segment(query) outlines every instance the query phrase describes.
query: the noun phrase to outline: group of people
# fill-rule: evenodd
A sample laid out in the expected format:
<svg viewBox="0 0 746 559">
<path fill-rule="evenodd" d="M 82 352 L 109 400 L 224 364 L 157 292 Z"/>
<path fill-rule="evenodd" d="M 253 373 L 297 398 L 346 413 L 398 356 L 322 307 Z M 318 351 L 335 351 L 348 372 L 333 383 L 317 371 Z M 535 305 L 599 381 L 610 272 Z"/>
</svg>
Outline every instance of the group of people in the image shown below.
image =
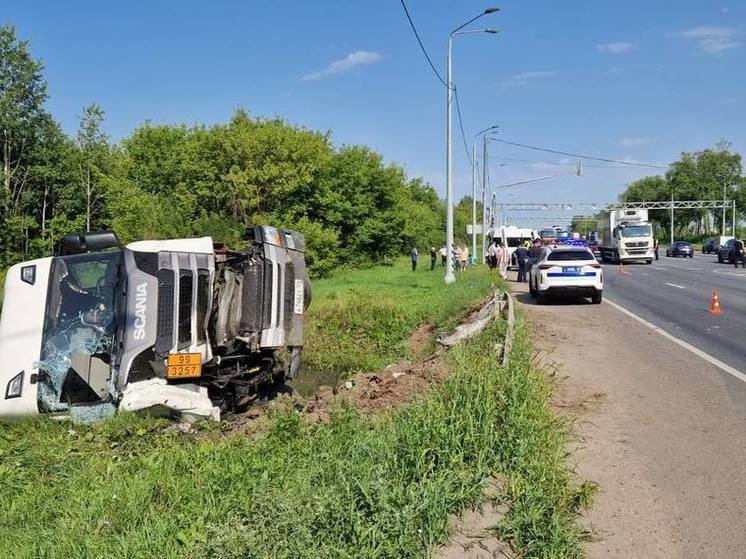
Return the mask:
<svg viewBox="0 0 746 559">
<path fill-rule="evenodd" d="M 463 271 L 468 268 L 470 255 L 468 247 L 465 243 L 460 245 L 453 245 L 452 250 L 452 264 L 455 270 L 459 270 Z M 429 252 L 430 258 L 430 270 L 435 270 L 438 254 L 441 259 L 441 264 L 444 268 L 447 264 L 447 248 L 443 245 L 439 250 L 432 246 Z M 419 250 L 413 246 L 410 252 L 410 256 L 412 271 L 416 271 L 419 258 Z"/>
<path fill-rule="evenodd" d="M 531 241 L 526 241 L 519 245 L 514 252 L 515 258 L 515 262 L 518 268 L 517 282 L 528 282 L 528 273 L 532 264 L 540 258 L 543 245 L 542 240 L 538 238 Z M 503 278 L 506 277 L 507 268 L 511 257 L 508 249 L 504 247 L 500 239 L 494 239 L 490 244 L 485 254 L 487 263 L 490 269 L 498 272 Z"/>
</svg>

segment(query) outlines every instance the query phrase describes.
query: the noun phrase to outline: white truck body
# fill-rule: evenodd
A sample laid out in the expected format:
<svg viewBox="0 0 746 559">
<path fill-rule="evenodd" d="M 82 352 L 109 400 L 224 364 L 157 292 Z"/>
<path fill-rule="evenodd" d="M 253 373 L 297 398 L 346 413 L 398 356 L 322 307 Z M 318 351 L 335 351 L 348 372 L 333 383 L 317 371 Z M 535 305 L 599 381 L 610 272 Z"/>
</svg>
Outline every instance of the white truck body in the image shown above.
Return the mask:
<svg viewBox="0 0 746 559">
<path fill-rule="evenodd" d="M 604 260 L 617 263 L 635 261 L 643 261 L 649 264 L 654 258 L 654 242 L 651 225 L 648 221 L 648 209 L 623 209 L 621 210 L 612 210 L 605 212 L 599 222 L 599 249 Z"/>
</svg>

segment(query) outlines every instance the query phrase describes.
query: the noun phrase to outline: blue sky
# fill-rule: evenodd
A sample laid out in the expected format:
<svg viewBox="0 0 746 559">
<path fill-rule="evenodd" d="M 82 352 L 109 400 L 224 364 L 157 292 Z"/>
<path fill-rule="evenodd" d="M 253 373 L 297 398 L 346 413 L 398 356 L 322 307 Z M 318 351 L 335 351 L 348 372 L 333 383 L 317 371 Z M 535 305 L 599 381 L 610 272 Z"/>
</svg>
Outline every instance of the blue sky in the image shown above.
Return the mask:
<svg viewBox="0 0 746 559">
<path fill-rule="evenodd" d="M 414 175 L 422 175 L 444 193 L 445 93 L 421 55 L 398 0 L 350 1 L 139 1 L 117 2 L 5 2 L 2 18 L 17 25 L 20 36 L 29 40 L 34 54 L 45 61 L 50 94 L 49 109 L 68 131 L 74 131 L 81 106 L 95 100 L 107 111 L 106 129 L 115 140 L 123 138 L 148 118 L 156 122 L 212 123 L 226 120 L 239 105 L 260 116 L 279 115 L 311 129 L 331 130 L 336 144 L 369 144 Z M 701 149 L 727 138 L 736 150 L 746 152 L 746 4 L 740 0 L 520 1 L 497 2 L 502 11 L 478 22 L 500 29 L 499 35 L 471 34 L 457 38 L 453 65 L 469 142 L 475 132 L 492 124 L 500 124 L 500 137 L 514 141 L 618 159 L 664 164 L 682 152 Z M 607 201 L 617 196 L 628 182 L 649 172 L 643 169 L 589 166 L 582 177 L 571 176 L 501 192 L 504 201 Z M 447 32 L 491 4 L 468 0 L 408 0 L 409 10 L 436 65 L 444 69 Z M 492 143 L 492 155 L 511 159 L 493 160 L 490 173 L 492 185 L 562 172 L 572 167 L 535 162 L 542 161 L 571 164 L 576 160 Z M 470 170 L 457 130 L 454 137 L 456 196 L 470 193 Z"/>
</svg>

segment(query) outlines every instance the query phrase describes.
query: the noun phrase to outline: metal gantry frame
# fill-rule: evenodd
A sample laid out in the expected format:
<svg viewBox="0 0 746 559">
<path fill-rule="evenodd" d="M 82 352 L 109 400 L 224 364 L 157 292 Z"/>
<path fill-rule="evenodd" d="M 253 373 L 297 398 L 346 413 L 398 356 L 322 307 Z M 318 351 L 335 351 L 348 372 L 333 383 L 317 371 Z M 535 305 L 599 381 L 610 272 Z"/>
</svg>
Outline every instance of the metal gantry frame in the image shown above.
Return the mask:
<svg viewBox="0 0 746 559">
<path fill-rule="evenodd" d="M 674 200 L 663 201 L 620 202 L 602 203 L 585 202 L 569 203 L 504 203 L 496 205 L 499 215 L 505 216 L 506 211 L 570 211 L 583 210 L 602 211 L 636 209 L 659 210 L 669 210 L 671 214 L 671 228 L 670 232 L 671 242 L 674 242 L 674 210 L 699 209 L 722 209 L 724 217 L 728 209 L 732 209 L 732 218 L 731 231 L 735 237 L 736 221 L 736 200 Z M 725 235 L 725 225 L 721 233 Z"/>
</svg>

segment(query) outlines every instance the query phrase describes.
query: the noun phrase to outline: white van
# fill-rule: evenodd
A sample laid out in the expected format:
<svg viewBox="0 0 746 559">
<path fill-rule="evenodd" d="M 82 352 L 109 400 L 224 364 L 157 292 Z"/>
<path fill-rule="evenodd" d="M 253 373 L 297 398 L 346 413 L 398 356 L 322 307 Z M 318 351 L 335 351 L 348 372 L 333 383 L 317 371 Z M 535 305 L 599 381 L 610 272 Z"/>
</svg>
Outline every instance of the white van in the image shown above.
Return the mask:
<svg viewBox="0 0 746 559">
<path fill-rule="evenodd" d="M 509 269 L 517 269 L 518 267 L 515 257 L 515 252 L 516 248 L 527 241 L 530 242 L 539 236 L 537 230 L 530 228 L 523 228 L 511 225 L 509 226 L 503 226 L 498 229 L 498 237 L 502 240 L 503 246 L 507 249 L 509 257 Z"/>
</svg>

